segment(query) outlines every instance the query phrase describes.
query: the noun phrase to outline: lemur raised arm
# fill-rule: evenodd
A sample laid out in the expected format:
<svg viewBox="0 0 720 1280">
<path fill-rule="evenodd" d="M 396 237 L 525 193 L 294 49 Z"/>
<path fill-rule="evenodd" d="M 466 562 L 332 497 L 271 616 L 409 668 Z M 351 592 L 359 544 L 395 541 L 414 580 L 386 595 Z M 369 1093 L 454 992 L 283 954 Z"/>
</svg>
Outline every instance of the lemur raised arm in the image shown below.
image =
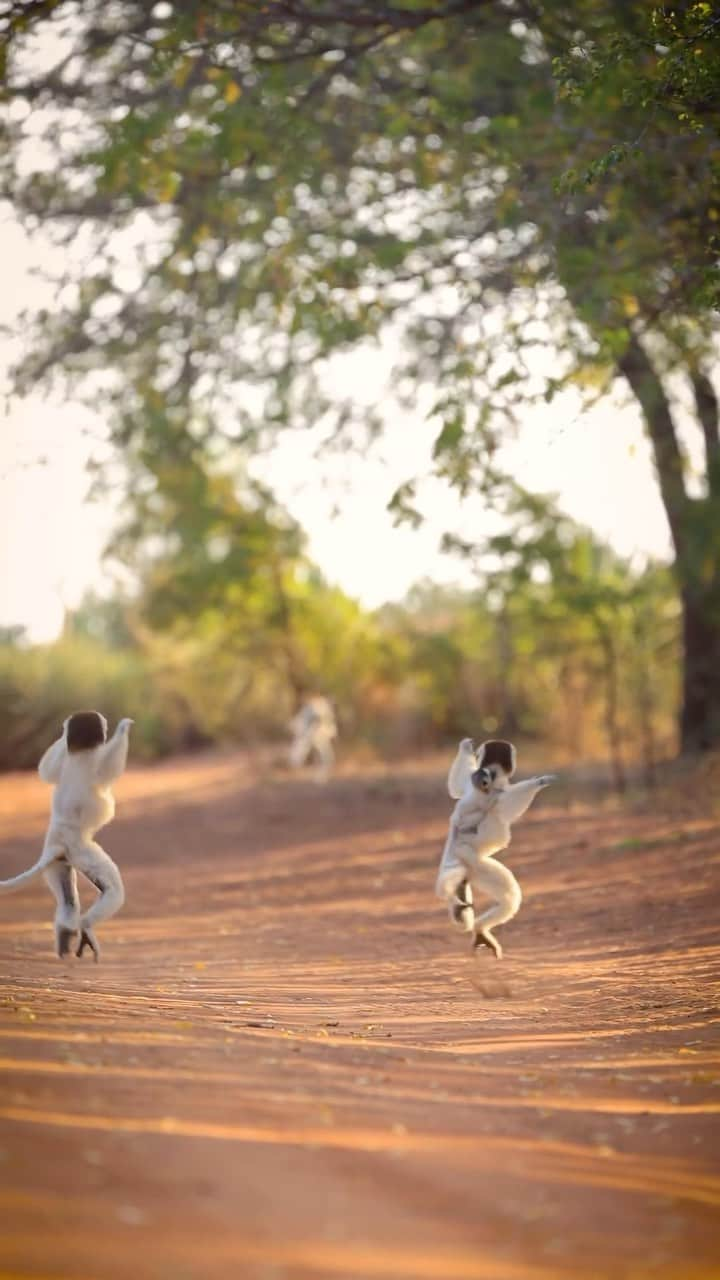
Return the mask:
<svg viewBox="0 0 720 1280">
<path fill-rule="evenodd" d="M 38 766 L 40 779 L 55 786 L 50 820 L 42 853 L 35 865 L 12 879 L 0 882 L 0 893 L 13 892 L 42 873 L 56 900 L 55 931 L 57 955 L 67 956 L 73 938 L 79 933 L 77 957 L 89 946 L 97 962 L 99 950 L 93 927 L 119 910 L 124 900 L 124 890 L 120 873 L 115 863 L 92 837 L 114 817 L 115 804 L 111 786 L 126 768 L 131 720 L 121 719 L 111 739 L 107 742 L 107 721 L 96 711 L 75 712 L 65 721 L 62 736 L 46 750 Z M 87 911 L 82 914 L 77 889 L 77 870 L 83 873 L 99 891 L 99 895 Z"/>
<path fill-rule="evenodd" d="M 503 950 L 492 932 L 492 927 L 507 922 L 518 912 L 522 898 L 520 886 L 510 871 L 493 856 L 510 844 L 512 824 L 525 813 L 539 791 L 553 781 L 553 775 L 545 775 L 512 784 L 510 780 L 517 764 L 514 745 L 503 740 L 486 740 L 476 751 L 472 739 L 462 739 L 448 775 L 448 791 L 457 802 L 453 812 L 436 882 L 436 894 L 447 902 L 451 918 L 463 931 L 474 933 L 473 948 L 485 944 L 500 960 Z M 493 899 L 493 905 L 477 916 L 474 907 L 474 891 L 480 891 Z"/>
</svg>

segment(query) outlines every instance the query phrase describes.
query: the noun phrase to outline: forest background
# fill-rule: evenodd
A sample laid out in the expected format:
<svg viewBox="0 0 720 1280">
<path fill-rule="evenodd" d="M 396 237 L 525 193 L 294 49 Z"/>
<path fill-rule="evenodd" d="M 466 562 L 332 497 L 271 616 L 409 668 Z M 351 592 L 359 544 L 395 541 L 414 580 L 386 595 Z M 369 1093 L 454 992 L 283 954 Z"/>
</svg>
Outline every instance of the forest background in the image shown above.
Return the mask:
<svg viewBox="0 0 720 1280">
<path fill-rule="evenodd" d="M 32 766 L 69 709 L 87 704 L 136 719 L 135 750 L 148 758 L 213 743 L 281 741 L 299 698 L 315 690 L 334 698 L 345 746 L 392 755 L 427 749 L 464 734 L 502 734 L 552 747 L 554 758 L 608 758 L 620 788 L 631 762 L 651 781 L 658 761 L 678 751 L 708 751 L 720 743 L 720 417 L 714 380 L 718 296 L 720 17 L 708 2 L 657 6 L 596 0 L 541 5 L 517 0 L 337 4 L 326 0 L 268 3 L 31 0 L 0 6 L 4 56 L 0 193 L 27 233 L 48 238 L 62 254 L 53 308 L 28 308 L 8 384 L 10 397 L 48 392 L 92 404 L 106 423 L 108 447 L 95 484 L 123 494 L 107 560 L 117 586 L 68 611 L 61 636 L 51 645 L 30 644 L 22 628 L 6 628 L 0 646 L 1 768 Z M 303 531 L 252 468 L 289 431 L 318 433 L 318 460 L 336 451 L 360 454 L 388 428 L 381 411 L 328 388 L 327 368 L 340 354 L 370 343 L 396 351 L 396 403 L 432 427 L 432 475 L 459 496 L 478 495 L 495 522 L 477 541 L 449 532 L 445 544 L 471 568 L 475 585 L 461 588 L 421 580 L 403 601 L 370 610 L 325 579 L 310 557 Z M 555 404 L 571 390 L 580 407 L 568 430 L 583 431 L 583 412 L 620 389 L 641 411 L 673 545 L 668 564 L 624 555 L 563 512 L 553 494 L 530 492 L 507 467 L 506 445 L 538 404 Z M 423 486 L 409 427 L 408 473 L 390 503 L 397 521 L 421 522 Z"/>
</svg>

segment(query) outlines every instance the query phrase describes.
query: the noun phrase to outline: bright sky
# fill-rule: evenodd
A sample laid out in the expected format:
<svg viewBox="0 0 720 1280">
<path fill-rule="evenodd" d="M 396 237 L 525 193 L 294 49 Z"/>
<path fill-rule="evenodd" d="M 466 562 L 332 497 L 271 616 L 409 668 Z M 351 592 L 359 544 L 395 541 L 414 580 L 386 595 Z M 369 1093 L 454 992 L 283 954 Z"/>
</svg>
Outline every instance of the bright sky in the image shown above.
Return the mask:
<svg viewBox="0 0 720 1280">
<path fill-rule="evenodd" d="M 479 497 L 460 504 L 456 494 L 440 481 L 427 481 L 419 497 L 428 519 L 420 530 L 394 527 L 385 507 L 397 484 L 426 469 L 433 433 L 422 412 L 400 414 L 394 408 L 384 439 L 369 454 L 314 460 L 312 439 L 287 433 L 271 457 L 261 462 L 262 475 L 308 533 L 310 554 L 328 578 L 370 607 L 402 597 L 412 584 L 423 578 L 473 585 L 470 566 L 439 551 L 439 541 L 446 531 L 477 538 L 498 525 Z M 54 638 L 61 624 L 64 608 L 76 605 L 88 587 L 108 591 L 110 567 L 101 560 L 116 519 L 116 499 L 111 494 L 92 499 L 87 463 L 106 454 L 107 421 L 80 405 L 34 396 L 7 406 L 0 423 L 0 625 L 23 624 L 35 642 Z M 519 480 L 531 490 L 557 492 L 565 512 L 590 525 L 624 554 L 667 555 L 667 528 L 638 414 L 610 399 L 578 419 L 576 401 L 570 396 L 529 415 L 518 439 L 507 447 L 507 459 Z M 22 306 L 47 304 L 47 289 L 32 275 L 35 251 L 17 223 L 9 219 L 0 226 L 3 290 L 0 299 L 0 323 L 13 335 L 0 340 L 0 375 L 23 344 L 17 316 Z M 383 402 L 395 352 L 389 348 L 345 357 L 333 367 L 339 391 L 364 403 Z"/>
</svg>

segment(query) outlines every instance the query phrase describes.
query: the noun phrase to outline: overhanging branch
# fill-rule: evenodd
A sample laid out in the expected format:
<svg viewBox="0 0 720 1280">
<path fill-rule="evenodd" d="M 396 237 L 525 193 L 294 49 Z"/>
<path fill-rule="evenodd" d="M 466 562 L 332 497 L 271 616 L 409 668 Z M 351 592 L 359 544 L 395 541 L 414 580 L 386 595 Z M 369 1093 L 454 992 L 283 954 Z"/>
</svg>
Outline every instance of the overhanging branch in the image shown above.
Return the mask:
<svg viewBox="0 0 720 1280">
<path fill-rule="evenodd" d="M 708 485 L 709 492 L 714 495 L 720 495 L 720 405 L 713 385 L 708 376 L 699 369 L 695 369 L 690 373 L 698 419 L 702 429 L 705 445 Z"/>
<path fill-rule="evenodd" d="M 635 334 L 631 333 L 627 348 L 617 362 L 618 369 L 627 380 L 641 407 L 651 441 L 661 492 L 667 515 L 676 552 L 680 559 L 685 549 L 685 518 L 688 500 L 684 479 L 683 459 L 669 402 L 660 379 L 645 349 Z"/>
</svg>

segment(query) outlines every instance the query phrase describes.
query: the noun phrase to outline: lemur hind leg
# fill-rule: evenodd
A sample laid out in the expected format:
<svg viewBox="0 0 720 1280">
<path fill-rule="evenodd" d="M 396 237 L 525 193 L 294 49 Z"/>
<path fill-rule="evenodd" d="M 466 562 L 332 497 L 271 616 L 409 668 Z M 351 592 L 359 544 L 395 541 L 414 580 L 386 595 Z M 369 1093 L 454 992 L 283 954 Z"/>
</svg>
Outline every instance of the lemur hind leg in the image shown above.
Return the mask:
<svg viewBox="0 0 720 1280">
<path fill-rule="evenodd" d="M 315 742 L 315 751 L 318 763 L 317 764 L 316 777 L 318 782 L 326 782 L 330 775 L 335 759 L 335 752 L 331 741 L 324 738 Z"/>
<path fill-rule="evenodd" d="M 472 890 L 468 880 L 464 879 L 456 886 L 454 896 L 449 905 L 450 914 L 453 921 L 465 932 L 472 932 L 474 925 L 474 915 Z"/>
<path fill-rule="evenodd" d="M 124 889 L 119 870 L 114 862 L 104 850 L 95 841 L 89 841 L 75 852 L 75 864 L 99 891 L 99 896 L 90 907 L 80 918 L 80 939 L 76 954 L 81 957 L 86 947 L 92 951 L 95 961 L 99 960 L 100 950 L 94 931 L 94 925 L 116 913 L 124 903 Z"/>
<path fill-rule="evenodd" d="M 466 867 L 455 855 L 451 848 L 444 853 L 436 884 L 436 894 L 446 902 L 451 921 L 465 932 L 472 932 L 474 925 L 473 896 Z"/>
<path fill-rule="evenodd" d="M 472 872 L 472 887 L 494 899 L 493 905 L 475 917 L 473 951 L 480 946 L 487 946 L 499 961 L 503 954 L 502 948 L 492 932 L 493 927 L 506 922 L 513 918 L 520 908 L 522 897 L 520 886 L 511 872 L 503 864 L 496 862 L 492 857 L 480 858 L 478 865 Z"/>
<path fill-rule="evenodd" d="M 69 954 L 71 944 L 78 931 L 80 919 L 80 903 L 78 894 L 76 872 L 63 853 L 44 872 L 44 878 L 55 898 L 57 905 L 54 924 L 55 931 L 56 953 L 62 959 Z"/>
</svg>

